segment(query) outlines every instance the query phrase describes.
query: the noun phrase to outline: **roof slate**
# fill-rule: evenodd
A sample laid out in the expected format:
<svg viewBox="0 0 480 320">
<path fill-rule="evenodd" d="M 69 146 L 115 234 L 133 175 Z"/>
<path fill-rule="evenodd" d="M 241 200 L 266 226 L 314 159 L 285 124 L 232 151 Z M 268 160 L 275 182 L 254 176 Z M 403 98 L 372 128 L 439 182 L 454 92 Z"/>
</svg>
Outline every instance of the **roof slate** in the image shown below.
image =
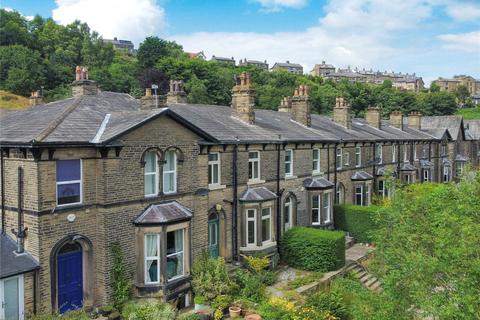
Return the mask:
<svg viewBox="0 0 480 320">
<path fill-rule="evenodd" d="M 272 200 L 277 198 L 277 195 L 265 187 L 260 187 L 256 188 L 249 188 L 243 192 L 239 198 L 240 201 L 245 202 L 250 202 L 265 201 Z"/>
<path fill-rule="evenodd" d="M 322 189 L 333 188 L 334 184 L 328 180 L 324 178 L 319 178 L 315 179 L 305 179 L 303 182 L 303 184 L 306 189 Z"/>
<path fill-rule="evenodd" d="M 21 254 L 15 254 L 16 247 L 16 243 L 11 237 L 6 234 L 1 233 L 0 236 L 0 279 L 19 274 L 26 273 L 39 268 L 39 263 L 26 251 Z"/>
<path fill-rule="evenodd" d="M 455 142 L 459 136 L 460 131 L 462 128 L 462 116 L 423 116 L 421 120 L 421 127 L 430 130 L 437 130 L 440 128 L 447 128 L 452 137 Z"/>
<path fill-rule="evenodd" d="M 157 204 L 153 204 L 149 206 L 134 220 L 134 224 L 139 225 L 156 225 L 167 224 L 180 221 L 187 220 L 191 219 L 192 215 L 192 210 L 182 205 L 176 201 L 171 201 L 163 203 Z"/>
<path fill-rule="evenodd" d="M 364 171 L 357 171 L 352 175 L 351 180 L 355 180 L 360 181 L 365 180 L 369 180 L 373 179 L 373 176 L 370 174 Z"/>
</svg>

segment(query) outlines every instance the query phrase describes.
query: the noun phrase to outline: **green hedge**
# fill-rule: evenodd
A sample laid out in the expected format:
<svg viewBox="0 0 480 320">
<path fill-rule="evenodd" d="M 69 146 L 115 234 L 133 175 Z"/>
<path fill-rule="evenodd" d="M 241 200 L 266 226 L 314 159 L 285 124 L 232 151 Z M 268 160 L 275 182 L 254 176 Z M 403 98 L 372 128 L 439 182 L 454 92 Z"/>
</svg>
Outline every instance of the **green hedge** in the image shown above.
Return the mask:
<svg viewBox="0 0 480 320">
<path fill-rule="evenodd" d="M 310 271 L 318 271 L 323 272 L 336 270 L 344 266 L 345 262 L 345 241 L 344 232 L 323 230 L 307 227 L 294 227 L 286 232 L 282 239 L 280 247 L 280 253 L 283 260 L 292 267 Z"/>
<path fill-rule="evenodd" d="M 334 223 L 336 229 L 345 231 L 350 233 L 350 235 L 354 238 L 356 242 L 367 243 L 371 243 L 372 241 L 371 231 L 377 228 L 374 218 L 374 216 L 378 211 L 380 207 L 373 205 L 369 206 L 347 205 L 336 205 L 334 208 Z"/>
</svg>

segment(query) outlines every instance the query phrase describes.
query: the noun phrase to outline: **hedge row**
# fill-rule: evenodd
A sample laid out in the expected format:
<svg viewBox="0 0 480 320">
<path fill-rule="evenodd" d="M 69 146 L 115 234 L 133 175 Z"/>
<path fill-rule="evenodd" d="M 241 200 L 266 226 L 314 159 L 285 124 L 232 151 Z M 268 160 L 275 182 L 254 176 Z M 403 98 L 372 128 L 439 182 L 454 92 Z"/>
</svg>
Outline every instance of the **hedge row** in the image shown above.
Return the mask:
<svg viewBox="0 0 480 320">
<path fill-rule="evenodd" d="M 367 243 L 371 243 L 372 241 L 371 231 L 377 228 L 374 217 L 378 211 L 380 207 L 372 205 L 370 206 L 346 205 L 336 205 L 334 208 L 334 218 L 335 229 L 349 232 L 356 242 Z"/>
<path fill-rule="evenodd" d="M 289 265 L 295 268 L 311 271 L 316 271 L 325 272 L 339 269 L 345 265 L 345 236 L 343 231 L 331 231 L 305 227 L 294 227 L 286 232 L 282 239 L 280 247 L 280 253 L 283 260 Z"/>
</svg>

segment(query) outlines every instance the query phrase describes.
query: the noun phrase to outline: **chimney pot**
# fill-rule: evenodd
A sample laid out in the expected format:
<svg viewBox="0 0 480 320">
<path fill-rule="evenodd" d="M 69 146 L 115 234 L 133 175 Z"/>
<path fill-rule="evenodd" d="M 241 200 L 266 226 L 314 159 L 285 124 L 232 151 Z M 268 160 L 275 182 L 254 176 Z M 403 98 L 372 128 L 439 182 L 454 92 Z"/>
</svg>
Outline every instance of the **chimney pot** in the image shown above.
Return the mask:
<svg viewBox="0 0 480 320">
<path fill-rule="evenodd" d="M 186 94 L 184 91 L 184 84 L 182 80 L 170 80 L 170 90 L 168 94 L 167 95 L 167 101 L 166 99 L 167 104 L 187 103 L 186 102 Z"/>
<path fill-rule="evenodd" d="M 292 119 L 297 122 L 305 126 L 310 127 L 311 125 L 311 104 L 310 100 L 308 96 L 308 86 L 304 85 L 300 85 L 299 87 L 295 89 L 293 98 L 291 100 L 291 111 Z"/>
<path fill-rule="evenodd" d="M 30 106 L 34 106 L 44 104 L 43 97 L 42 97 L 40 92 L 38 90 L 36 91 L 32 91 L 30 96 L 29 101 Z"/>
<path fill-rule="evenodd" d="M 94 95 L 98 93 L 98 86 L 96 82 L 92 80 L 89 80 L 87 67 L 77 66 L 75 70 L 75 80 L 71 83 L 73 97 L 77 97 L 85 95 Z"/>
<path fill-rule="evenodd" d="M 232 95 L 231 112 L 232 116 L 242 121 L 250 124 L 254 124 L 255 120 L 254 106 L 255 90 L 252 88 L 250 74 L 246 72 L 242 72 L 238 78 L 237 83 L 232 90 Z"/>
<path fill-rule="evenodd" d="M 367 109 L 365 116 L 365 119 L 368 125 L 369 125 L 378 129 L 382 128 L 381 127 L 381 120 L 380 111 L 377 107 L 371 106 Z"/>
</svg>

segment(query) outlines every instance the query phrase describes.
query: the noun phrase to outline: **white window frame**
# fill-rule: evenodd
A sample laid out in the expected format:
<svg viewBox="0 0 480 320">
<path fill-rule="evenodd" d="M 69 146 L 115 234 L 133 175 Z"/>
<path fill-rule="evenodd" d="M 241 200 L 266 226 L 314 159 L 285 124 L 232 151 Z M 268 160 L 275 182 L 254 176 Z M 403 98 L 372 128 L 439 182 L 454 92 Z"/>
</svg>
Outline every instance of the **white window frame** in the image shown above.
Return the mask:
<svg viewBox="0 0 480 320">
<path fill-rule="evenodd" d="M 355 166 L 358 167 L 356 168 L 361 167 L 362 163 L 362 153 L 361 146 L 356 146 L 355 149 Z"/>
<path fill-rule="evenodd" d="M 441 146 L 441 156 L 443 156 L 447 154 L 446 149 L 447 151 L 447 145 L 446 143 L 442 143 Z"/>
<path fill-rule="evenodd" d="M 283 220 L 284 230 L 286 231 L 293 227 L 292 219 L 293 220 L 292 200 L 294 200 L 290 196 L 285 199 L 283 209 L 284 207 L 284 215 Z M 288 223 L 285 222 L 285 217 L 288 217 Z"/>
<path fill-rule="evenodd" d="M 382 197 L 383 198 L 385 198 L 385 180 L 380 179 L 379 181 L 378 179 L 378 195 Z"/>
<path fill-rule="evenodd" d="M 83 160 L 81 159 L 59 159 L 60 161 L 63 160 L 79 160 L 80 162 L 80 180 L 61 181 L 61 182 L 56 181 L 55 191 L 56 195 L 56 206 L 59 207 L 64 207 L 81 204 L 83 203 Z M 80 187 L 79 189 L 80 195 L 80 197 L 79 202 L 72 203 L 60 204 L 58 202 L 58 185 L 68 184 L 72 184 L 75 183 L 79 183 Z M 56 166 L 57 164 L 59 162 L 56 162 Z"/>
<path fill-rule="evenodd" d="M 341 170 L 342 169 L 343 161 L 343 151 L 341 147 L 337 147 L 336 150 L 336 164 L 337 170 Z"/>
<path fill-rule="evenodd" d="M 173 150 L 169 150 L 165 152 L 165 159 L 167 158 L 166 156 L 168 152 L 172 152 L 174 156 L 173 157 L 173 170 L 165 170 L 166 164 L 166 159 L 163 168 L 163 181 L 162 185 L 164 194 L 173 194 L 177 192 L 177 155 L 175 151 Z M 171 174 L 172 172 L 174 175 L 173 183 L 173 187 L 174 187 L 172 191 L 165 191 L 165 181 L 167 174 Z"/>
<path fill-rule="evenodd" d="M 249 181 L 256 181 L 260 180 L 260 170 L 261 172 L 260 165 L 260 152 L 258 151 L 249 151 L 248 154 L 248 158 L 249 172 L 250 170 L 250 166 L 252 169 L 252 175 L 251 179 L 249 176 Z M 256 157 L 255 158 L 251 158 L 250 155 L 252 153 L 256 153 Z M 255 172 L 255 163 L 257 163 L 257 172 Z"/>
<path fill-rule="evenodd" d="M 381 143 L 377 143 L 376 145 L 375 143 L 376 152 L 376 156 L 379 160 L 379 164 L 382 164 L 383 162 L 383 145 Z"/>
<path fill-rule="evenodd" d="M 423 145 L 422 148 L 422 158 L 426 159 L 427 157 L 427 145 Z"/>
<path fill-rule="evenodd" d="M 417 143 L 415 143 L 413 144 L 414 154 L 414 161 L 417 161 L 418 160 L 417 149 Z"/>
<path fill-rule="evenodd" d="M 325 219 L 323 223 L 326 224 L 328 224 L 332 222 L 332 205 L 331 192 L 329 191 L 325 192 L 323 192 L 322 201 L 322 210 L 325 214 L 325 210 L 326 212 Z M 325 205 L 325 199 L 328 199 L 328 206 Z"/>
<path fill-rule="evenodd" d="M 404 163 L 405 163 L 409 162 L 408 155 L 408 149 L 409 145 L 405 144 L 402 146 L 404 146 L 403 155 L 403 159 Z"/>
<path fill-rule="evenodd" d="M 313 174 L 319 174 L 321 171 L 321 154 L 320 149 L 316 148 L 312 150 L 312 166 L 313 166 L 312 170 Z M 315 158 L 315 153 L 317 153 L 317 158 Z"/>
<path fill-rule="evenodd" d="M 397 146 L 396 144 L 392 144 L 392 163 L 396 163 L 397 161 Z"/>
<path fill-rule="evenodd" d="M 146 182 L 146 181 L 145 177 L 148 175 L 154 175 L 155 177 L 155 186 L 154 193 L 150 194 L 145 194 L 145 197 L 153 197 L 158 195 L 159 191 L 159 170 L 158 159 L 158 155 L 156 152 L 150 151 L 146 153 L 153 153 L 155 156 L 155 171 L 150 172 L 146 172 L 146 168 L 147 166 L 145 161 L 144 172 L 144 186 Z"/>
<path fill-rule="evenodd" d="M 465 165 L 465 163 L 461 161 L 457 161 L 455 164 L 455 176 L 456 178 L 460 178 L 463 174 Z"/>
<path fill-rule="evenodd" d="M 266 208 L 261 208 L 261 221 L 262 225 L 261 229 L 262 237 L 262 245 L 264 245 L 272 242 L 273 236 L 273 229 L 272 212 L 272 208 L 270 207 L 264 207 Z M 270 236 L 268 240 L 263 241 L 263 221 L 269 219 L 270 221 Z M 268 217 L 266 214 L 264 217 L 263 212 L 264 210 L 268 210 Z"/>
<path fill-rule="evenodd" d="M 246 228 L 245 226 L 246 235 L 245 242 L 247 247 L 252 246 L 257 246 L 257 209 L 252 208 L 248 208 L 245 210 L 246 218 Z M 253 231 L 254 233 L 254 243 L 249 243 L 249 236 L 248 238 L 249 232 L 249 221 L 253 221 L 254 223 Z M 253 218 L 249 217 L 249 211 L 251 211 L 254 213 Z"/>
<path fill-rule="evenodd" d="M 364 205 L 364 193 L 363 195 L 364 190 L 364 186 L 360 184 L 354 186 L 355 196 L 355 205 Z M 361 196 L 360 201 L 361 199 L 360 204 L 358 203 L 357 203 L 357 195 L 359 195 Z M 360 194 L 358 191 L 357 193 L 357 188 L 360 188 Z"/>
<path fill-rule="evenodd" d="M 446 166 L 443 166 L 443 173 L 442 178 L 444 183 L 448 183 L 450 180 L 450 167 Z"/>
<path fill-rule="evenodd" d="M 294 154 L 292 149 L 286 149 L 285 152 L 284 162 L 285 164 L 285 168 L 286 170 L 288 164 L 289 170 L 288 174 L 285 170 L 285 176 L 288 177 L 292 177 L 293 175 L 293 154 Z M 289 161 L 285 160 L 287 159 L 287 153 L 289 154 L 290 158 L 290 160 Z"/>
<path fill-rule="evenodd" d="M 160 274 L 160 234 L 156 233 L 145 233 L 144 236 L 144 283 L 147 284 L 159 284 L 160 282 L 161 275 Z M 157 256 L 147 256 L 147 236 L 155 236 L 157 239 Z M 148 270 L 147 265 L 147 261 L 157 261 L 157 281 L 147 281 L 148 277 L 147 278 Z"/>
<path fill-rule="evenodd" d="M 344 153 L 344 166 L 347 166 L 345 167 L 349 166 L 350 158 L 350 154 L 347 149 Z"/>
<path fill-rule="evenodd" d="M 405 181 L 405 183 L 410 184 L 411 180 L 410 174 L 406 174 L 404 175 Z"/>
<path fill-rule="evenodd" d="M 4 288 L 4 281 L 9 280 L 11 280 L 15 278 L 17 279 L 18 287 L 18 303 L 19 311 L 18 309 L 19 319 L 23 320 L 25 312 L 24 307 L 24 294 L 25 296 L 24 287 L 24 279 L 23 274 L 19 275 L 13 276 L 5 278 L 0 280 L 0 319 L 5 319 L 5 310 L 4 303 L 6 294 Z"/>
<path fill-rule="evenodd" d="M 218 152 L 211 152 L 207 155 L 208 159 L 208 169 L 212 168 L 209 171 L 209 178 L 208 176 L 209 182 L 209 186 L 216 186 L 220 185 L 221 181 L 221 164 L 220 153 Z M 214 174 L 212 173 L 214 172 L 213 167 L 214 169 L 216 164 L 217 166 L 217 173 L 218 181 L 216 182 L 213 181 Z M 209 159 L 210 154 L 214 155 L 213 154 L 217 155 L 217 160 L 213 160 L 213 161 Z M 212 174 L 211 178 L 210 176 L 210 171 Z"/>
<path fill-rule="evenodd" d="M 311 213 L 312 225 L 320 225 L 321 223 L 321 199 L 320 194 L 316 194 L 311 196 Z M 314 207 L 313 202 L 314 204 L 314 198 L 317 198 L 318 203 L 318 207 Z M 314 209 L 316 212 L 317 221 L 314 221 L 313 216 Z"/>
<path fill-rule="evenodd" d="M 166 264 L 168 262 L 168 258 L 180 255 L 181 253 L 182 257 L 182 270 L 181 274 L 175 276 L 170 279 L 167 279 L 167 282 L 170 282 L 176 279 L 178 279 L 184 276 L 185 274 L 185 237 L 186 233 L 184 228 L 180 229 L 168 231 L 167 230 L 166 234 L 170 232 L 177 232 L 181 231 L 182 233 L 182 250 L 174 253 L 168 254 L 166 254 L 165 260 Z"/>
</svg>

